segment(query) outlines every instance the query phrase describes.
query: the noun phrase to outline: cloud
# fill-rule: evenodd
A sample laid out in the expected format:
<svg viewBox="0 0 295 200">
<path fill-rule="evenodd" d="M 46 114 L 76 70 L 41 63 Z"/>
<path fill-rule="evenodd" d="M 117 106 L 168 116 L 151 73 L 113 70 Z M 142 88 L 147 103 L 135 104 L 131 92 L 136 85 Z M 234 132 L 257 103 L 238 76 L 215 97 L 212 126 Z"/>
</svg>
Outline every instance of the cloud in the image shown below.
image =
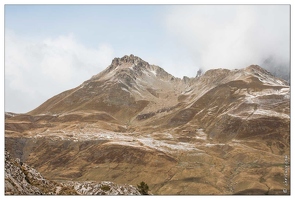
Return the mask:
<svg viewBox="0 0 295 200">
<path fill-rule="evenodd" d="M 47 38 L 40 40 L 29 38 L 19 36 L 11 30 L 5 30 L 5 110 L 15 112 L 27 112 L 39 105 L 49 98 L 67 89 L 75 87 L 99 72 L 109 65 L 114 56 L 114 52 L 112 48 L 109 44 L 101 44 L 94 48 L 88 48 L 75 39 L 74 34 L 64 35 L 54 38 Z"/>
<path fill-rule="evenodd" d="M 167 29 L 179 43 L 187 48 L 196 65 L 204 70 L 215 68 L 227 68 L 231 69 L 238 68 L 242 68 L 254 64 L 263 65 L 265 60 L 271 59 L 276 61 L 275 65 L 289 68 L 290 64 L 290 7 L 287 5 L 194 5 L 195 6 L 175 6 L 165 13 L 164 24 Z"/>
</svg>

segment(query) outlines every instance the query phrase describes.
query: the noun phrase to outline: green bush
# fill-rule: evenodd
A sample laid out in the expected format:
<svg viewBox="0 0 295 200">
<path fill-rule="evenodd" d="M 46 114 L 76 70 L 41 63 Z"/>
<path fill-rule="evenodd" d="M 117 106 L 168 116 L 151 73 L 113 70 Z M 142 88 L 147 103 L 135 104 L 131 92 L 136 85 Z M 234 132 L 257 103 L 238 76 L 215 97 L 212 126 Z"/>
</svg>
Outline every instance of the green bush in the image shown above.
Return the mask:
<svg viewBox="0 0 295 200">
<path fill-rule="evenodd" d="M 139 192 L 143 195 L 148 195 L 149 187 L 146 183 L 142 181 L 139 185 L 137 185 Z"/>
<path fill-rule="evenodd" d="M 109 191 L 110 190 L 110 186 L 106 185 L 102 185 L 101 188 L 103 191 Z"/>
</svg>

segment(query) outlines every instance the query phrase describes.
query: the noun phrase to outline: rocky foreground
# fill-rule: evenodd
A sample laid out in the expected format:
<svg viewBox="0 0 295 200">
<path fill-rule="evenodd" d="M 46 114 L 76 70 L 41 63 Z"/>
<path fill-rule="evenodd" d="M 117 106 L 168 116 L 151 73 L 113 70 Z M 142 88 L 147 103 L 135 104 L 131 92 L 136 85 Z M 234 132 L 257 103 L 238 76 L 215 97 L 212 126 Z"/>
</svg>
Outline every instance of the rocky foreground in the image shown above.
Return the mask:
<svg viewBox="0 0 295 200">
<path fill-rule="evenodd" d="M 110 182 L 106 181 L 100 182 L 75 182 L 69 181 L 65 183 L 59 183 L 45 179 L 37 170 L 20 161 L 19 159 L 14 159 L 10 156 L 9 152 L 5 151 L 5 195 L 141 195 L 137 188 L 131 185 L 120 185 Z"/>
</svg>

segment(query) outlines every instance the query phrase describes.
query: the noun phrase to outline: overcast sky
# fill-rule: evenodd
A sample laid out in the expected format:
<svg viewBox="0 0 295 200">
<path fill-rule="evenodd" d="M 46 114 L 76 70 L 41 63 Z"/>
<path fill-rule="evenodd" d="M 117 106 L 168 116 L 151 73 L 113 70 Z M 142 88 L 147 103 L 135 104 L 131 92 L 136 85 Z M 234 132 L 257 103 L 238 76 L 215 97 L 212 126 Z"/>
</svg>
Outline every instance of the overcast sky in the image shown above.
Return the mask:
<svg viewBox="0 0 295 200">
<path fill-rule="evenodd" d="M 290 58 L 290 6 L 286 5 L 148 5 L 5 5 L 5 111 L 21 113 L 31 111 L 49 98 L 63 91 L 77 86 L 94 75 L 105 69 L 111 62 L 113 58 L 133 54 L 140 57 L 151 64 L 157 64 L 173 75 L 179 77 L 187 76 L 194 77 L 199 69 L 227 68 L 231 69 L 247 67 L 252 64 L 262 64 L 266 59 L 271 58 L 289 68 Z"/>
</svg>

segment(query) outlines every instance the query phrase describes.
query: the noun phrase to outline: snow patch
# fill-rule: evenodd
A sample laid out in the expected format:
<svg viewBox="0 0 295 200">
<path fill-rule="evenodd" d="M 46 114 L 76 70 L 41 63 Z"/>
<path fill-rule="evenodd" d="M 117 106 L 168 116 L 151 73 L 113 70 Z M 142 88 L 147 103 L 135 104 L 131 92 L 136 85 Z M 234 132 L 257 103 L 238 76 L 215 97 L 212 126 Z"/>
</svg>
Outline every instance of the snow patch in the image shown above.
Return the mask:
<svg viewBox="0 0 295 200">
<path fill-rule="evenodd" d="M 134 92 L 138 94 L 140 95 L 138 96 L 144 97 L 140 92 L 136 90 L 131 90 Z"/>
<path fill-rule="evenodd" d="M 278 80 L 276 80 L 277 83 L 281 85 L 285 85 L 284 84 L 282 81 Z"/>
<path fill-rule="evenodd" d="M 186 89 L 183 93 L 182 91 L 182 94 L 189 94 L 193 93 L 193 89 L 191 88 Z"/>
<path fill-rule="evenodd" d="M 127 87 L 128 88 L 130 87 L 122 81 L 120 79 L 119 82 L 120 83 Z"/>
<path fill-rule="evenodd" d="M 129 65 L 129 69 L 132 69 L 133 70 L 135 66 L 134 64 L 130 66 Z"/>
<path fill-rule="evenodd" d="M 259 103 L 258 99 L 257 98 L 261 97 L 265 97 L 273 95 L 285 95 L 285 96 L 289 94 L 290 92 L 290 88 L 283 88 L 279 89 L 265 89 L 261 91 L 257 92 L 251 92 L 251 94 L 247 93 L 245 93 L 246 97 L 245 96 L 246 103 Z"/>
<path fill-rule="evenodd" d="M 149 71 L 156 76 L 157 74 L 158 73 L 154 70 Z"/>
<path fill-rule="evenodd" d="M 206 140 L 207 138 L 207 134 L 202 130 L 204 129 L 196 129 L 196 134 L 198 134 L 194 137 L 197 139 Z"/>
<path fill-rule="evenodd" d="M 121 87 L 122 90 L 127 92 L 130 93 L 130 91 L 125 88 Z"/>
<path fill-rule="evenodd" d="M 178 150 L 185 151 L 190 151 L 195 150 L 202 151 L 198 149 L 193 145 L 188 143 L 179 142 L 175 144 L 170 144 L 166 143 L 163 141 L 157 140 L 150 138 L 141 138 L 137 140 L 141 142 L 141 143 L 154 149 L 160 150 L 165 152 L 176 151 L 180 151 Z"/>
<path fill-rule="evenodd" d="M 254 115 L 263 115 L 275 117 L 284 118 L 290 118 L 290 116 L 286 114 L 282 113 L 279 113 L 275 111 L 271 110 L 265 110 L 259 109 L 255 111 Z"/>
<path fill-rule="evenodd" d="M 215 146 L 223 146 L 226 144 L 220 143 L 214 143 L 216 144 L 212 143 L 208 143 L 204 145 L 208 147 Z"/>
</svg>

